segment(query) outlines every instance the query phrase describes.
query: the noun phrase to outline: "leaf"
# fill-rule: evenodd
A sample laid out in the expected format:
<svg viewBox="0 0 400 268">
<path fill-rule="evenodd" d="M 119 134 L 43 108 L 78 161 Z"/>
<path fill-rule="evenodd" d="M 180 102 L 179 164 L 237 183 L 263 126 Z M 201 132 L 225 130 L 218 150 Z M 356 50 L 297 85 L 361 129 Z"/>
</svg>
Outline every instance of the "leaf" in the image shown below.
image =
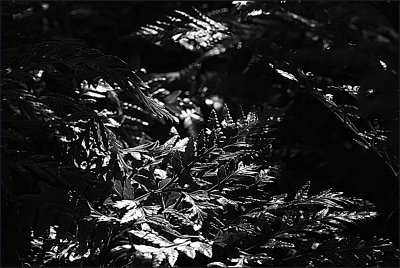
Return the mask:
<svg viewBox="0 0 400 268">
<path fill-rule="evenodd" d="M 177 250 L 183 253 L 190 258 L 193 259 L 196 257 L 196 253 L 194 248 L 190 246 L 186 245 L 181 245 L 176 247 Z"/>
<path fill-rule="evenodd" d="M 274 205 L 275 204 L 284 204 L 287 197 L 287 195 L 285 192 L 284 194 L 276 195 L 272 197 L 269 203 Z"/>
<path fill-rule="evenodd" d="M 172 224 L 177 225 L 183 225 L 188 227 L 192 227 L 195 223 L 188 218 L 185 214 L 179 212 L 174 209 L 167 208 L 167 209 L 163 212 L 169 216 L 168 219 Z M 180 243 L 175 240 L 172 242 L 176 243 Z M 185 239 L 184 241 L 186 241 Z"/>
<path fill-rule="evenodd" d="M 301 188 L 296 194 L 294 198 L 294 200 L 304 200 L 308 198 L 308 196 L 310 188 L 310 182 L 309 180 L 306 184 L 301 187 Z"/>
<path fill-rule="evenodd" d="M 147 189 L 151 189 L 153 190 L 157 188 L 157 186 L 156 182 L 154 178 L 154 172 L 152 175 L 151 171 L 144 169 L 140 169 L 139 174 L 133 177 L 133 181 L 138 183 L 147 188 Z"/>
<path fill-rule="evenodd" d="M 159 250 L 161 249 L 157 248 L 151 246 L 143 245 L 133 245 L 134 248 L 138 251 L 142 252 L 157 253 L 161 251 Z"/>
<path fill-rule="evenodd" d="M 124 199 L 128 199 L 132 200 L 136 197 L 135 196 L 134 190 L 130 181 L 128 180 L 127 179 L 124 185 L 123 192 L 123 197 Z"/>
<path fill-rule="evenodd" d="M 261 248 L 269 248 L 273 249 L 278 248 L 293 248 L 296 246 L 292 243 L 286 242 L 279 240 L 274 239 L 270 239 L 265 245 L 261 246 Z"/>
<path fill-rule="evenodd" d="M 184 152 L 188 142 L 189 142 L 189 138 L 185 138 L 178 140 L 179 141 L 175 144 L 174 148 L 175 150 L 180 152 Z"/>
<path fill-rule="evenodd" d="M 239 205 L 239 203 L 230 199 L 226 198 L 227 197 L 216 195 L 212 195 L 214 196 L 218 199 L 215 200 L 219 203 L 224 207 L 228 205 L 232 205 L 235 209 L 238 209 Z"/>
<path fill-rule="evenodd" d="M 171 182 L 173 178 L 170 178 L 168 177 L 164 179 L 159 182 L 158 187 L 160 189 L 161 189 L 166 185 Z"/>
<path fill-rule="evenodd" d="M 216 145 L 217 138 L 216 135 L 216 131 L 214 129 L 210 132 L 212 133 L 208 136 L 207 148 L 211 148 Z"/>
<path fill-rule="evenodd" d="M 167 251 L 167 258 L 168 262 L 171 267 L 174 267 L 176 262 L 177 261 L 179 256 L 179 252 L 177 250 L 171 249 Z"/>
<path fill-rule="evenodd" d="M 209 258 L 212 258 L 212 246 L 208 244 L 201 242 L 198 241 L 190 243 L 190 246 L 194 248 L 195 250 L 199 252 L 205 256 Z"/>
<path fill-rule="evenodd" d="M 171 161 L 172 167 L 175 173 L 176 174 L 180 173 L 183 168 L 182 165 L 181 159 L 178 152 L 175 152 L 175 153 L 172 158 Z"/>
<path fill-rule="evenodd" d="M 132 221 L 136 221 L 144 217 L 144 214 L 141 208 L 131 208 L 125 213 L 121 219 L 121 223 L 127 223 Z"/>
<path fill-rule="evenodd" d="M 328 214 L 329 210 L 329 208 L 324 208 L 326 209 L 323 209 L 316 213 L 315 218 L 317 219 L 321 219 L 325 218 Z"/>
<path fill-rule="evenodd" d="M 170 152 L 173 149 L 175 144 L 179 138 L 179 135 L 174 135 L 174 136 L 167 140 L 164 144 L 159 146 L 154 149 L 154 153 L 162 155 L 162 154 L 166 154 Z"/>
<path fill-rule="evenodd" d="M 202 129 L 199 134 L 196 141 L 196 150 L 198 155 L 204 152 L 205 150 L 206 141 L 205 138 L 205 133 L 204 129 Z"/>
<path fill-rule="evenodd" d="M 341 211 L 339 212 L 334 212 L 328 215 L 324 220 L 328 222 L 336 222 L 338 223 L 343 222 L 351 224 L 357 224 L 357 222 L 362 221 L 366 221 L 372 218 L 378 217 L 378 213 L 376 212 L 362 211 L 358 212 L 354 211 L 351 212 L 347 211 Z"/>
<path fill-rule="evenodd" d="M 298 82 L 298 81 L 294 75 L 292 74 L 279 69 L 275 69 L 276 72 L 282 76 L 288 79 L 293 81 Z"/>
<path fill-rule="evenodd" d="M 134 235 L 139 238 L 144 239 L 154 245 L 156 245 L 162 247 L 168 247 L 173 245 L 174 244 L 167 239 L 163 237 L 156 233 L 147 231 L 133 230 L 131 230 L 127 232 L 130 233 Z"/>
<path fill-rule="evenodd" d="M 124 208 L 128 210 L 134 208 L 138 207 L 138 202 L 131 200 L 119 200 L 112 204 L 115 208 L 122 209 Z"/>
<path fill-rule="evenodd" d="M 222 165 L 218 170 L 217 175 L 218 181 L 219 181 L 223 180 L 226 176 L 227 175 L 225 169 L 224 165 L 223 167 Z"/>
<path fill-rule="evenodd" d="M 115 179 L 113 185 L 114 188 L 117 193 L 121 196 L 123 196 L 123 187 L 121 181 L 117 179 Z"/>
<path fill-rule="evenodd" d="M 222 119 L 223 117 L 221 124 L 224 128 L 229 127 L 227 126 L 231 127 L 234 122 L 231 115 L 228 107 L 226 103 L 225 103 L 222 110 Z"/>
<path fill-rule="evenodd" d="M 185 149 L 185 156 L 187 163 L 189 163 L 193 160 L 194 156 L 194 141 L 192 136 L 191 135 Z"/>
<path fill-rule="evenodd" d="M 221 128 L 221 127 L 217 114 L 217 112 L 213 109 L 210 114 L 209 117 L 207 124 L 207 126 L 208 128 L 213 130 L 216 129 Z"/>
<path fill-rule="evenodd" d="M 224 263 L 220 262 L 210 262 L 212 263 L 208 263 L 207 266 L 208 267 L 226 267 L 228 266 Z"/>
</svg>

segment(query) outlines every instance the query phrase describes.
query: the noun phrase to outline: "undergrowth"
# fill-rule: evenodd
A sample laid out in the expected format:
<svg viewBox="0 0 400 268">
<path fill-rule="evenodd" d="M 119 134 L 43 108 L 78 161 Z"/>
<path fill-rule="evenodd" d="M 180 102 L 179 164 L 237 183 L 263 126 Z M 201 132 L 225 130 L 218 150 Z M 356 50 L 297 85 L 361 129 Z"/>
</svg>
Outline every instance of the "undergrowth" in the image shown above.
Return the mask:
<svg viewBox="0 0 400 268">
<path fill-rule="evenodd" d="M 293 193 L 281 193 L 276 185 L 280 175 L 280 165 L 276 158 L 274 141 L 279 137 L 280 126 L 296 96 L 309 96 L 317 101 L 342 124 L 357 145 L 373 152 L 397 176 L 396 149 L 391 143 L 390 121 L 398 119 L 379 110 L 378 121 L 371 122 L 373 103 L 360 104 L 366 97 L 369 80 L 365 77 L 350 78 L 341 76 L 343 70 L 333 69 L 320 76 L 303 70 L 305 59 L 319 48 L 320 57 L 311 57 L 309 61 L 340 61 L 351 52 L 357 62 L 364 56 L 350 48 L 341 54 L 342 37 L 335 28 L 295 13 L 296 4 L 241 2 L 230 9 L 215 10 L 205 14 L 195 9 L 191 14 L 179 11 L 165 20 L 145 26 L 128 38 L 142 38 L 161 46 L 179 45 L 198 54 L 197 61 L 177 72 L 150 74 L 133 69 L 120 58 L 107 55 L 73 39 L 56 40 L 41 36 L 37 42 L 13 43 L 11 39 L 2 49 L 2 241 L 3 252 L 13 252 L 22 266 L 315 266 L 396 266 L 399 252 L 390 240 L 375 234 L 363 238 L 353 230 L 380 215 L 371 202 L 330 189 L 319 192 L 312 191 L 312 183 L 308 182 Z M 222 101 L 220 89 L 229 90 L 229 74 L 214 73 L 206 69 L 214 58 L 232 63 L 244 49 L 250 60 L 241 70 L 239 80 L 254 72 L 264 71 L 280 84 L 281 93 L 279 103 L 268 102 L 274 97 L 272 92 L 264 103 L 244 110 L 232 99 L 229 105 Z M 16 20 L 22 25 L 34 13 L 28 3 L 6 2 L 2 4 L 3 28 L 2 35 L 12 38 Z M 390 82 L 396 69 L 395 63 L 386 58 L 384 68 L 371 58 L 365 64 L 369 72 Z M 355 39 L 365 51 L 382 51 L 381 40 L 371 32 L 367 39 Z M 152 140 L 150 129 L 160 125 L 170 130 L 164 142 Z M 181 82 L 182 90 L 168 90 L 170 84 Z M 395 39 L 391 31 L 382 32 Z M 344 71 L 351 74 L 351 65 Z M 388 52 L 393 48 L 386 43 Z"/>
</svg>

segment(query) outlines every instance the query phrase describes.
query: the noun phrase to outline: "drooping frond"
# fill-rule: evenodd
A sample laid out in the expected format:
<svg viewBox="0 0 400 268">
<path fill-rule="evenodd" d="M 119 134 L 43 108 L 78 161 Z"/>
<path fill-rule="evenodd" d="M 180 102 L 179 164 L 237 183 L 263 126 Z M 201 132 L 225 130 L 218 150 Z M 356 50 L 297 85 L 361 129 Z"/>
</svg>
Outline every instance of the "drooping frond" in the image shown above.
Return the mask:
<svg viewBox="0 0 400 268">
<path fill-rule="evenodd" d="M 87 48 L 84 44 L 75 42 L 64 42 L 54 41 L 50 42 L 43 42 L 27 48 L 6 50 L 3 54 L 3 63 L 5 68 L 9 68 L 10 72 L 6 74 L 4 78 L 13 80 L 15 76 L 20 76 L 20 72 L 26 72 L 26 79 L 30 78 L 29 71 L 40 71 L 50 80 L 61 85 L 59 91 L 70 96 L 74 94 L 74 90 L 78 89 L 81 82 L 86 81 L 92 85 L 100 78 L 104 79 L 111 87 L 118 87 L 130 97 L 137 98 L 151 111 L 159 116 L 172 119 L 171 115 L 163 109 L 163 104 L 151 98 L 146 91 L 148 87 L 143 82 L 128 66 L 125 62 L 114 56 L 108 56 L 95 49 Z"/>
</svg>

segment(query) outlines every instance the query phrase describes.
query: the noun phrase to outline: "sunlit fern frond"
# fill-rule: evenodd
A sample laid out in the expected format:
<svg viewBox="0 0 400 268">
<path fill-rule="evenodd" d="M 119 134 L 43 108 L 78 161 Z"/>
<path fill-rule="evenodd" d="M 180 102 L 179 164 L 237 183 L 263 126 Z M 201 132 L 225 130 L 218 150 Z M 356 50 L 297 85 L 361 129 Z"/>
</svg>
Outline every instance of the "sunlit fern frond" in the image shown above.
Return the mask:
<svg viewBox="0 0 400 268">
<path fill-rule="evenodd" d="M 181 11 L 176 11 L 175 16 L 168 16 L 166 21 L 157 21 L 155 25 L 149 25 L 142 27 L 142 29 L 135 34 L 148 39 L 153 43 L 161 45 L 171 40 L 181 45 L 185 48 L 192 51 L 203 51 L 214 47 L 216 44 L 221 42 L 230 37 L 230 35 L 227 27 L 223 24 L 214 20 L 195 9 L 195 15 L 190 15 Z"/>
</svg>

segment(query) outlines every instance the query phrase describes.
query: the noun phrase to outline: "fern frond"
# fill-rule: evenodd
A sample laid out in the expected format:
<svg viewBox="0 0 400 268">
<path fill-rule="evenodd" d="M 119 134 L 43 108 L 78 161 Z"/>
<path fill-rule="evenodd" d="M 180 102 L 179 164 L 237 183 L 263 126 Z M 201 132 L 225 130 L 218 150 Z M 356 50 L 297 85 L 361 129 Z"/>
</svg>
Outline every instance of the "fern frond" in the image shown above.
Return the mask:
<svg viewBox="0 0 400 268">
<path fill-rule="evenodd" d="M 148 88 L 143 82 L 128 66 L 128 65 L 117 57 L 105 55 L 97 50 L 88 48 L 81 43 L 71 42 L 42 42 L 22 52 L 15 57 L 12 58 L 5 54 L 4 65 L 13 70 L 22 67 L 21 71 L 28 72 L 32 70 L 43 70 L 47 78 L 59 83 L 66 83 L 63 87 L 66 91 L 69 84 L 71 88 L 77 88 L 79 83 L 85 80 L 90 84 L 94 84 L 95 80 L 101 78 L 113 87 L 118 86 L 130 97 L 137 98 L 148 108 L 154 113 L 159 116 L 168 118 L 173 120 L 172 116 L 163 109 L 163 105 L 150 97 L 146 91 Z M 16 73 L 12 72 L 6 75 L 12 79 Z M 74 92 L 64 92 L 71 96 Z"/>
<path fill-rule="evenodd" d="M 136 35 L 143 37 L 152 41 L 153 43 L 162 45 L 164 43 L 171 40 L 181 45 L 185 48 L 192 51 L 197 51 L 208 50 L 225 39 L 229 38 L 229 32 L 227 27 L 221 23 L 214 20 L 195 9 L 195 14 L 193 16 L 181 11 L 176 11 L 176 15 L 172 17 L 171 16 L 167 17 L 167 22 L 162 22 L 158 21 L 156 25 L 148 25 L 142 28 Z"/>
<path fill-rule="evenodd" d="M 381 261 L 384 259 L 397 259 L 397 252 L 392 243 L 385 239 L 372 238 L 371 240 L 365 241 L 359 238 L 341 238 L 337 239 L 333 239 L 318 243 L 310 253 L 289 258 L 282 261 L 280 265 L 289 265 L 295 262 L 304 265 L 320 266 L 336 264 L 343 265 L 362 266 L 385 265 L 385 261 Z"/>
</svg>

